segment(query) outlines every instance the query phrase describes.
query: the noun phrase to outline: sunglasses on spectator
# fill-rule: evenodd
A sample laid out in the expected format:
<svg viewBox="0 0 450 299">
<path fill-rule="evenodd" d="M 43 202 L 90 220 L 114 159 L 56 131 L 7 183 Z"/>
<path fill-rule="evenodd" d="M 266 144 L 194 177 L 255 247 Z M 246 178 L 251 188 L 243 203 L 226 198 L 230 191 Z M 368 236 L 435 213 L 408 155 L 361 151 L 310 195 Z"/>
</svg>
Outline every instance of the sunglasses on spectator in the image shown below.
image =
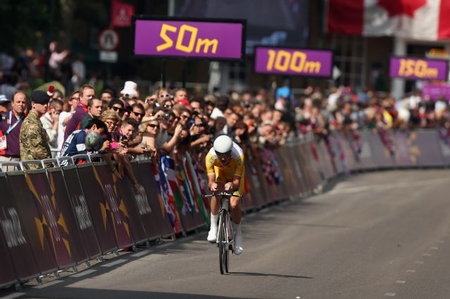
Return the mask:
<svg viewBox="0 0 450 299">
<path fill-rule="evenodd" d="M 166 108 L 170 108 L 174 107 L 170 104 L 164 104 L 164 106 L 162 107 Z"/>
<path fill-rule="evenodd" d="M 172 95 L 168 94 L 160 94 L 159 97 L 161 98 L 165 98 L 163 97 L 168 98 L 172 98 Z"/>
<path fill-rule="evenodd" d="M 120 107 L 112 106 L 112 109 L 117 112 L 119 113 L 123 113 L 124 111 L 124 109 Z"/>
<path fill-rule="evenodd" d="M 191 117 L 188 115 L 183 115 L 183 113 L 180 117 L 184 119 L 187 119 Z"/>
<path fill-rule="evenodd" d="M 133 111 L 131 112 L 136 116 L 140 116 L 142 119 L 145 115 L 145 113 L 141 113 Z"/>
<path fill-rule="evenodd" d="M 156 124 L 149 124 L 148 126 L 152 128 L 158 128 L 158 125 Z"/>
</svg>

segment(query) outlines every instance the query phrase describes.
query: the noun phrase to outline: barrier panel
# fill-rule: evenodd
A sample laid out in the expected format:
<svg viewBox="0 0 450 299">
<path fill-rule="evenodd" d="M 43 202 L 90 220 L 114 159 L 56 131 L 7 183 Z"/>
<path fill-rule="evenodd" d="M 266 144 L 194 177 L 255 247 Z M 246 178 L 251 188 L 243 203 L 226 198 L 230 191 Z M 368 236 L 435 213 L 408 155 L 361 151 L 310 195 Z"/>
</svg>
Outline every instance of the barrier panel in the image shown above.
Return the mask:
<svg viewBox="0 0 450 299">
<path fill-rule="evenodd" d="M 42 234 L 41 229 L 45 229 L 48 233 L 49 243 L 55 258 L 58 268 L 62 269 L 70 267 L 75 265 L 75 260 L 73 256 L 74 249 L 75 250 L 81 251 L 80 248 L 75 249 L 73 242 L 71 242 L 68 225 L 72 224 L 59 209 L 56 201 L 54 180 L 52 181 L 53 185 L 50 187 L 46 172 L 44 169 L 30 171 L 25 173 L 25 178 L 35 205 L 39 215 L 39 219 L 35 219 L 40 234 Z"/>
<path fill-rule="evenodd" d="M 418 148 L 417 165 L 424 167 L 442 167 L 445 165 L 449 165 L 450 159 L 446 161 L 441 145 L 442 145 L 442 141 L 437 131 L 432 130 L 430 131 L 417 131 L 416 139 L 415 142 Z M 448 145 L 443 145 L 445 146 L 449 149 Z"/>
<path fill-rule="evenodd" d="M 17 207 L 18 216 L 22 219 L 23 229 L 27 237 L 27 243 L 30 244 L 32 252 L 40 274 L 45 274 L 56 271 L 58 267 L 56 262 L 54 250 L 52 242 L 56 241 L 53 237 L 51 230 L 55 227 L 50 227 L 44 214 L 43 203 L 40 201 L 41 197 L 38 192 L 42 192 L 42 196 L 46 195 L 41 188 L 37 189 L 31 189 L 27 188 L 28 184 L 23 171 L 17 172 L 8 172 L 7 178 L 11 193 L 11 197 L 14 201 Z M 45 174 L 45 170 L 40 170 L 40 172 Z M 46 197 L 46 202 L 49 200 Z"/>
<path fill-rule="evenodd" d="M 47 171 L 47 175 L 52 196 L 52 206 L 55 211 L 56 220 L 65 246 L 70 256 L 76 264 L 88 261 L 89 259 L 75 215 L 74 210 L 69 199 L 63 175 L 60 168 L 49 168 Z"/>
<path fill-rule="evenodd" d="M 140 213 L 141 220 L 145 229 L 148 240 L 154 240 L 158 238 L 173 235 L 173 230 L 167 215 L 165 211 L 161 196 L 158 192 L 155 179 L 151 170 L 152 164 L 150 160 L 142 160 L 131 164 L 133 169 L 133 170 L 140 184 L 144 187 L 151 212 Z"/>
<path fill-rule="evenodd" d="M 135 219 L 135 215 L 131 215 L 132 211 L 128 210 L 124 199 L 119 197 L 118 187 L 114 184 L 116 178 L 110 170 L 109 166 L 104 162 L 94 162 L 92 167 L 95 179 L 94 182 L 98 184 L 96 188 L 100 191 L 101 198 L 100 199 L 101 212 L 106 213 L 111 221 L 114 236 L 118 246 L 122 248 L 128 247 L 135 244 L 131 231 L 132 221 L 136 221 Z"/>
<path fill-rule="evenodd" d="M 362 131 L 361 133 L 360 131 L 361 141 L 361 150 L 359 154 L 359 163 L 357 166 L 357 170 L 371 170 L 376 168 L 376 165 L 373 159 L 373 153 L 372 155 L 373 150 L 370 145 L 368 138 L 368 136 L 373 133 L 367 131 Z"/>
<path fill-rule="evenodd" d="M 31 249 L 29 240 L 24 229 L 25 224 L 23 219 L 19 215 L 17 206 L 6 177 L 5 173 L 0 173 L 0 188 L 2 195 L 0 202 L 0 222 L 1 226 L 0 235 L 0 262 L 1 266 L 0 277 L 0 285 L 4 286 L 12 284 L 17 280 L 22 281 L 26 281 L 32 278 L 37 277 L 40 273 Z"/>
<path fill-rule="evenodd" d="M 0 273 L 0 288 L 14 284 L 18 281 L 12 261 L 8 251 L 8 247 L 6 239 L 4 233 L 3 235 L 3 230 L 7 229 L 6 228 L 4 223 L 3 225 L 3 221 L 7 221 L 0 216 L 0 220 L 2 225 L 2 230 L 0 230 L 0 263 L 2 266 Z M 0 202 L 0 208 L 2 205 Z M 6 214 L 5 216 L 2 217 L 6 218 Z M 8 226 L 11 228 L 11 225 Z M 2 209 L 4 211 L 3 206 Z"/>
<path fill-rule="evenodd" d="M 388 133 L 369 133 L 366 137 L 368 142 L 371 149 L 372 158 L 377 169 L 392 168 L 396 166 L 395 161 L 395 151 L 391 142 L 391 135 Z"/>
<path fill-rule="evenodd" d="M 67 198 L 70 202 L 76 219 L 76 223 L 80 233 L 86 253 L 90 259 L 96 258 L 102 254 L 94 226 L 94 221 L 89 210 L 86 197 L 80 182 L 80 177 L 78 174 L 77 168 L 74 164 L 69 166 L 62 167 L 62 172 L 64 179 L 64 185 L 67 190 L 68 197 Z M 58 184 L 57 186 L 63 186 Z"/>
<path fill-rule="evenodd" d="M 94 172 L 94 167 L 92 163 L 77 165 L 77 169 L 80 181 L 92 221 L 93 226 L 95 230 L 97 239 L 102 253 L 103 254 L 117 250 L 118 246 L 116 242 L 111 213 L 105 194 L 102 189 L 104 187 L 99 184 L 98 179 Z"/>
<path fill-rule="evenodd" d="M 394 158 L 395 156 L 395 163 L 397 167 L 402 168 L 406 167 L 409 168 L 417 165 L 417 158 L 420 153 L 419 149 L 415 143 L 416 133 L 411 131 L 410 135 L 400 131 L 397 131 L 392 134 L 393 143 L 393 147 L 395 152 Z"/>
</svg>

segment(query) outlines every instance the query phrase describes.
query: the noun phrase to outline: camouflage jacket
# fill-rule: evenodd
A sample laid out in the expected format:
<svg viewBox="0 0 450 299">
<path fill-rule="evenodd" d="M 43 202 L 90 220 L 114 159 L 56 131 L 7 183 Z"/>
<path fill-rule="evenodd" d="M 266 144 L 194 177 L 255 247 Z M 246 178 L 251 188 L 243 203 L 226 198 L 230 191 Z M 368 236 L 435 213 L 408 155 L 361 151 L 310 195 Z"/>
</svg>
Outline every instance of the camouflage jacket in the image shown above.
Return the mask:
<svg viewBox="0 0 450 299">
<path fill-rule="evenodd" d="M 19 140 L 20 144 L 20 156 L 22 161 L 29 160 L 38 160 L 51 158 L 51 152 L 49 147 L 47 135 L 45 131 L 38 115 L 33 109 L 25 119 L 21 127 Z M 38 168 L 38 165 L 30 165 L 30 169 L 34 169 Z"/>
</svg>

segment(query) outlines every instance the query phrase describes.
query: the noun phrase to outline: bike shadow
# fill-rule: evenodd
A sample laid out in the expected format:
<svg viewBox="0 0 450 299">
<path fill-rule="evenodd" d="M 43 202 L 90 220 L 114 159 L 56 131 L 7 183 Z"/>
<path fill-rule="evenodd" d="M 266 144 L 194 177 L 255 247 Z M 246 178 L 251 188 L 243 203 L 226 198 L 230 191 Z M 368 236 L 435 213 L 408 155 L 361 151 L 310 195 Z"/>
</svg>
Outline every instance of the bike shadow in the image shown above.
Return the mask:
<svg viewBox="0 0 450 299">
<path fill-rule="evenodd" d="M 294 275 L 278 274 L 270 273 L 266 273 L 246 272 L 233 272 L 231 271 L 227 274 L 235 276 L 246 276 L 265 277 L 270 277 L 289 278 L 309 279 L 313 279 L 313 277 L 308 276 Z"/>
</svg>

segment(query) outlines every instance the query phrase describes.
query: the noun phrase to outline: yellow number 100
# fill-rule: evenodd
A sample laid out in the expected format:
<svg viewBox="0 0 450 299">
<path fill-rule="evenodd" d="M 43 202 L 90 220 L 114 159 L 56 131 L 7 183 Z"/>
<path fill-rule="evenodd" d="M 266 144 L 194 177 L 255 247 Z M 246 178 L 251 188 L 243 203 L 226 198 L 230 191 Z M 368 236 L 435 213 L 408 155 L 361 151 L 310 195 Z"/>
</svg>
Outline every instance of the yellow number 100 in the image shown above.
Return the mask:
<svg viewBox="0 0 450 299">
<path fill-rule="evenodd" d="M 302 72 L 307 72 L 316 73 L 320 72 L 321 67 L 321 63 L 317 61 L 307 61 L 307 54 L 299 51 L 296 51 L 292 53 L 282 50 L 277 51 L 273 50 L 268 50 L 269 59 L 265 68 L 269 71 L 275 70 L 284 72 L 289 70 L 295 72 L 301 73 Z"/>
</svg>

